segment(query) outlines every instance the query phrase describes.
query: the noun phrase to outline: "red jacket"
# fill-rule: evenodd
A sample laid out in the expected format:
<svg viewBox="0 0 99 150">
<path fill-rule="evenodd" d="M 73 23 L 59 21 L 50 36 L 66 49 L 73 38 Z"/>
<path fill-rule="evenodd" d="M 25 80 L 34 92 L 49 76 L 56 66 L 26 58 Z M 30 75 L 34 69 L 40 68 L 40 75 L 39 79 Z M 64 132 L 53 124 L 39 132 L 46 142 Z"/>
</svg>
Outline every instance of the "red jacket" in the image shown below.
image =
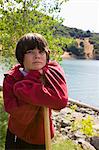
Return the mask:
<svg viewBox="0 0 99 150">
<path fill-rule="evenodd" d="M 10 114 L 9 118 L 9 122 L 8 124 L 9 130 L 20 138 L 29 143 L 36 144 L 43 144 L 45 143 L 44 136 L 44 119 L 43 106 L 49 107 L 49 112 L 51 136 L 52 138 L 54 135 L 54 130 L 52 121 L 51 116 L 51 109 L 59 110 L 65 107 L 67 103 L 68 99 L 67 89 L 63 71 L 59 64 L 55 62 L 49 62 L 43 69 L 45 80 L 45 84 L 43 84 L 40 78 L 41 78 L 41 74 L 37 71 L 35 71 L 31 70 L 26 76 L 23 76 L 21 72 L 19 71 L 20 65 L 17 65 L 6 74 L 5 77 L 3 87 L 3 91 L 4 101 L 5 111 L 9 113 Z"/>
</svg>

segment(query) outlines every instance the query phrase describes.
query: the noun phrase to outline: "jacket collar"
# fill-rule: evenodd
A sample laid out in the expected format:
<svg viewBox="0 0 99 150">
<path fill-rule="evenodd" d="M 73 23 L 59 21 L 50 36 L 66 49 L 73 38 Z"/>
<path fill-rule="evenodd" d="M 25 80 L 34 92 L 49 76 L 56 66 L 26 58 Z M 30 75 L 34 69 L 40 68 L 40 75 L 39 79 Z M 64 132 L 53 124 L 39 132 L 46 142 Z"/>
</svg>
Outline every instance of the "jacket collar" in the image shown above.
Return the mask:
<svg viewBox="0 0 99 150">
<path fill-rule="evenodd" d="M 20 72 L 19 68 L 21 68 L 21 65 L 20 64 L 16 64 L 13 68 L 12 66 L 12 69 L 8 71 L 4 74 L 4 76 L 8 75 L 13 76 L 15 80 L 18 80 L 23 78 L 23 74 Z"/>
</svg>

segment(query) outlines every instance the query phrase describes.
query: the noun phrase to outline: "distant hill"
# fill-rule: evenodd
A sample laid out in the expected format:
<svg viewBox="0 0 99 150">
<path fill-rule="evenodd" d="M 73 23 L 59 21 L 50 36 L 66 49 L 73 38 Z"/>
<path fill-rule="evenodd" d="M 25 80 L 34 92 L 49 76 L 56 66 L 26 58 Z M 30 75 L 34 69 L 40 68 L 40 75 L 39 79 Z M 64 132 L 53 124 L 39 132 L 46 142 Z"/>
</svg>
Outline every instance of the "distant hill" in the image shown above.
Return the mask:
<svg viewBox="0 0 99 150">
<path fill-rule="evenodd" d="M 60 24 L 61 25 L 58 25 L 55 27 L 56 29 L 54 33 L 55 37 L 57 35 L 62 36 L 68 38 L 68 37 L 70 38 L 74 38 L 75 40 L 75 45 L 72 45 L 68 47 L 68 44 L 67 47 L 63 48 L 63 50 L 69 53 L 71 54 L 69 55 L 73 54 L 74 57 L 74 55 L 78 58 L 89 59 L 87 58 L 92 59 L 99 59 L 99 33 L 92 33 L 90 30 L 84 31 L 80 29 L 74 28 L 70 28 Z M 78 41 L 79 38 L 79 43 Z"/>
</svg>

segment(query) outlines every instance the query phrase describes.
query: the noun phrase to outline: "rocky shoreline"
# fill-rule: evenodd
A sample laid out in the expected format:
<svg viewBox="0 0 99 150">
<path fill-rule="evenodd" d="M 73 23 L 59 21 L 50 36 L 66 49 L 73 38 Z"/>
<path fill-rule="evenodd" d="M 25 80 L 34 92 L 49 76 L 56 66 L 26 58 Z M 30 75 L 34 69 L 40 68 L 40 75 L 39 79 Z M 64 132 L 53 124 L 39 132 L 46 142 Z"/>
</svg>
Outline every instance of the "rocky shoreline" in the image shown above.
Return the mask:
<svg viewBox="0 0 99 150">
<path fill-rule="evenodd" d="M 95 111 L 94 107 L 90 107 L 87 105 L 82 105 L 78 103 L 75 104 L 73 100 L 72 102 L 71 99 L 68 103 L 67 107 L 63 109 L 59 112 L 53 111 L 52 116 L 53 116 L 53 120 L 56 132 L 56 134 L 64 139 L 69 139 L 73 140 L 76 144 L 80 144 L 83 150 L 99 150 L 99 111 L 98 107 Z M 82 131 L 83 129 L 83 133 Z"/>
</svg>

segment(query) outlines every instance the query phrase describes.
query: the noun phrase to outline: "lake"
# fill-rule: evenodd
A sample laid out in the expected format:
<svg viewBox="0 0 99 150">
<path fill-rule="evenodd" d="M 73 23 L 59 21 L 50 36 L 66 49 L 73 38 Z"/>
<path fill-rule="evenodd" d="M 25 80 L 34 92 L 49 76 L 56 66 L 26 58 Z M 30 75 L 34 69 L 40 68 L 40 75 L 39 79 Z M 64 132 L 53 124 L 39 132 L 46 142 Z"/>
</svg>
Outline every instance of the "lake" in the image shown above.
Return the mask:
<svg viewBox="0 0 99 150">
<path fill-rule="evenodd" d="M 99 61 L 97 60 L 63 60 L 62 63 L 61 63 L 64 70 L 67 83 L 68 89 L 68 93 L 70 98 L 81 101 L 82 102 L 89 104 L 93 106 L 99 107 Z M 3 79 L 3 74 L 5 71 L 5 69 L 4 65 L 1 65 L 0 68 L 0 85 L 2 85 Z"/>
<path fill-rule="evenodd" d="M 2 63 L 0 66 L 0 84 L 2 87 L 3 81 L 4 76 L 3 75 L 6 70 L 6 68 Z"/>
<path fill-rule="evenodd" d="M 67 83 L 68 89 L 69 97 L 91 105 L 94 106 L 99 107 L 99 61 L 97 60 L 66 60 L 64 59 L 62 63 L 62 66 L 65 72 L 65 75 Z"/>
</svg>

